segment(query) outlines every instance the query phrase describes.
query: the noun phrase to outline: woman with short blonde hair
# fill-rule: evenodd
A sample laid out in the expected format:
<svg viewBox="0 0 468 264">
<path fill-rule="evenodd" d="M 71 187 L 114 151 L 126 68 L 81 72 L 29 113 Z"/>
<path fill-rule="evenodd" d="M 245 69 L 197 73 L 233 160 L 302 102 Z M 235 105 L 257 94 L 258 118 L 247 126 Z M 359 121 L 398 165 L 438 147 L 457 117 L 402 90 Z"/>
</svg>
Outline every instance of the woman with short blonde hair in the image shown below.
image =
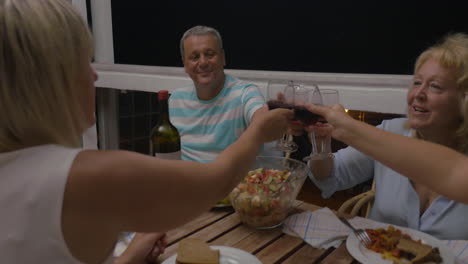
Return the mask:
<svg viewBox="0 0 468 264">
<path fill-rule="evenodd" d="M 0 151 L 3 152 L 46 143 L 55 143 L 67 146 L 79 146 L 79 135 L 94 121 L 83 115 L 87 110 L 82 108 L 81 88 L 78 83 L 82 69 L 88 65 L 93 52 L 92 38 L 79 14 L 69 8 L 65 8 L 68 4 L 61 1 L 16 1 L 6 0 L 1 8 L 3 23 L 0 54 L 1 58 L 0 63 L 0 87 L 0 112 L 4 113 L 0 121 Z M 63 34 L 63 32 L 75 32 L 75 34 Z M 55 31 L 49 30 L 55 27 Z"/>
<path fill-rule="evenodd" d="M 422 53 L 415 62 L 415 72 L 419 70 L 425 62 L 431 59 L 435 59 L 445 68 L 449 69 L 454 72 L 458 89 L 458 93 L 461 117 L 460 124 L 456 131 L 457 140 L 459 143 L 455 149 L 466 154 L 468 153 L 468 117 L 468 95 L 467 97 L 468 89 L 468 35 L 461 33 L 454 33 L 446 36 L 442 42 L 431 47 Z M 420 135 L 416 137 L 420 138 Z"/>
<path fill-rule="evenodd" d="M 269 111 L 265 108 L 237 141 L 229 147 L 213 162 L 204 164 L 183 161 L 163 160 L 146 155 L 125 151 L 108 151 L 84 150 L 79 148 L 80 136 L 94 121 L 95 82 L 97 75 L 89 62 L 93 51 L 91 34 L 79 15 L 67 0 L 1 0 L 0 5 L 0 110 L 2 116 L 0 120 L 0 206 L 2 213 L 0 224 L 0 263 L 107 263 L 120 231 L 164 232 L 186 222 L 205 211 L 229 193 L 245 175 L 254 162 L 256 154 L 263 143 L 279 138 L 286 130 L 293 114 L 291 110 L 280 109 Z M 151 233 L 143 237 L 137 236 L 137 241 L 115 263 L 142 264 L 155 260 L 164 247 L 163 235 Z"/>
</svg>

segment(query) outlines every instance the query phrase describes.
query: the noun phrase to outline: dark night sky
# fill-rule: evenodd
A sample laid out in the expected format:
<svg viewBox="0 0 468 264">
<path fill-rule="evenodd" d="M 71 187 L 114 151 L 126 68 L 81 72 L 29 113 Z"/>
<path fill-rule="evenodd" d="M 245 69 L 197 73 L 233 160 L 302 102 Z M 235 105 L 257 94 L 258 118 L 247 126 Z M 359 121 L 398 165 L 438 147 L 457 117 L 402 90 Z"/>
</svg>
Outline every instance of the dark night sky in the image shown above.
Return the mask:
<svg viewBox="0 0 468 264">
<path fill-rule="evenodd" d="M 380 0 L 352 1 L 347 0 L 337 1 L 330 0 L 286 1 L 225 0 L 209 1 L 134 1 L 112 0 L 115 63 L 168 66 L 182 66 L 179 51 L 179 40 L 185 30 L 197 24 L 202 24 L 214 27 L 219 30 L 223 38 L 227 61 L 226 69 L 245 69 L 320 72 L 402 74 L 411 74 L 414 61 L 419 53 L 449 32 L 468 31 L 467 1 L 438 1 L 437 5 L 428 5 L 429 1 L 384 1 Z"/>
</svg>

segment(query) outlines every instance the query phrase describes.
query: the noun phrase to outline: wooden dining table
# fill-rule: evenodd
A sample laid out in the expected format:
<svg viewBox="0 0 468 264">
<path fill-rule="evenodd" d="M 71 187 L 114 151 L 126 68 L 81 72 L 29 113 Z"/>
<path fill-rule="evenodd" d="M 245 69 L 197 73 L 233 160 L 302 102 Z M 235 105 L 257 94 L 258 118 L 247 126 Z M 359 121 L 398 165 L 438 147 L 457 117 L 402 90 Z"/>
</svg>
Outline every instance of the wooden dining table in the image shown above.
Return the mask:
<svg viewBox="0 0 468 264">
<path fill-rule="evenodd" d="M 282 232 L 282 228 L 278 227 L 273 229 L 262 230 L 249 227 L 241 223 L 239 217 L 231 207 L 214 208 L 198 217 L 186 224 L 168 232 L 167 231 L 168 243 L 165 253 L 160 256 L 160 263 L 177 252 L 178 244 L 181 240 L 188 237 L 201 239 L 211 245 L 234 247 L 248 252 L 254 255 L 264 264 L 276 263 L 293 264 L 319 263 L 342 264 L 351 264 L 360 263 L 350 255 L 344 243 L 338 248 L 321 249 L 315 248 L 308 244 L 301 238 L 288 235 Z M 308 203 L 296 200 L 291 214 L 320 209 L 321 207 Z"/>
</svg>

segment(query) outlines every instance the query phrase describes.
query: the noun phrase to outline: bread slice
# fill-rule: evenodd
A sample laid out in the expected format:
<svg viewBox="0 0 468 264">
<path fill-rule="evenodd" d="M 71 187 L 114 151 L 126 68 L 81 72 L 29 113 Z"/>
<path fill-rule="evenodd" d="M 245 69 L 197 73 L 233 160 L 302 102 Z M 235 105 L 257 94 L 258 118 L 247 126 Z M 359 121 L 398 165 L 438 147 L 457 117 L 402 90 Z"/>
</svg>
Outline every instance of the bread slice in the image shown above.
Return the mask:
<svg viewBox="0 0 468 264">
<path fill-rule="evenodd" d="M 398 249 L 408 252 L 414 255 L 415 256 L 412 260 L 411 258 L 411 263 L 423 263 L 433 251 L 431 246 L 423 244 L 420 242 L 415 241 L 411 239 L 401 238 L 397 246 Z"/>
<path fill-rule="evenodd" d="M 212 250 L 208 245 L 208 244 L 201 240 L 192 238 L 186 238 L 179 242 L 176 261 L 180 264 L 219 264 L 220 255 L 219 250 Z"/>
</svg>

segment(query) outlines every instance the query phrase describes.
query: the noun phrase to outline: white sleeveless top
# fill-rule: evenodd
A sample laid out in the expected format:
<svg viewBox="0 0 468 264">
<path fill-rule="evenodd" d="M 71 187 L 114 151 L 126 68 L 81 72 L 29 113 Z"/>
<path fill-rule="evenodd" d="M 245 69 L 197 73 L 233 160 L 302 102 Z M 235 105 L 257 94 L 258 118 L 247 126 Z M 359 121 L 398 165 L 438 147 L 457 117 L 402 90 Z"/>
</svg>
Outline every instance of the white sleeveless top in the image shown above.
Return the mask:
<svg viewBox="0 0 468 264">
<path fill-rule="evenodd" d="M 47 263 L 68 263 L 75 264 L 82 263 L 72 256 L 64 240 L 61 225 L 61 217 L 64 192 L 70 168 L 76 156 L 82 149 L 71 149 L 56 145 L 43 145 L 6 153 L 0 153 L 0 263 L 16 264 Z M 112 260 L 108 257 L 107 263 Z"/>
</svg>

